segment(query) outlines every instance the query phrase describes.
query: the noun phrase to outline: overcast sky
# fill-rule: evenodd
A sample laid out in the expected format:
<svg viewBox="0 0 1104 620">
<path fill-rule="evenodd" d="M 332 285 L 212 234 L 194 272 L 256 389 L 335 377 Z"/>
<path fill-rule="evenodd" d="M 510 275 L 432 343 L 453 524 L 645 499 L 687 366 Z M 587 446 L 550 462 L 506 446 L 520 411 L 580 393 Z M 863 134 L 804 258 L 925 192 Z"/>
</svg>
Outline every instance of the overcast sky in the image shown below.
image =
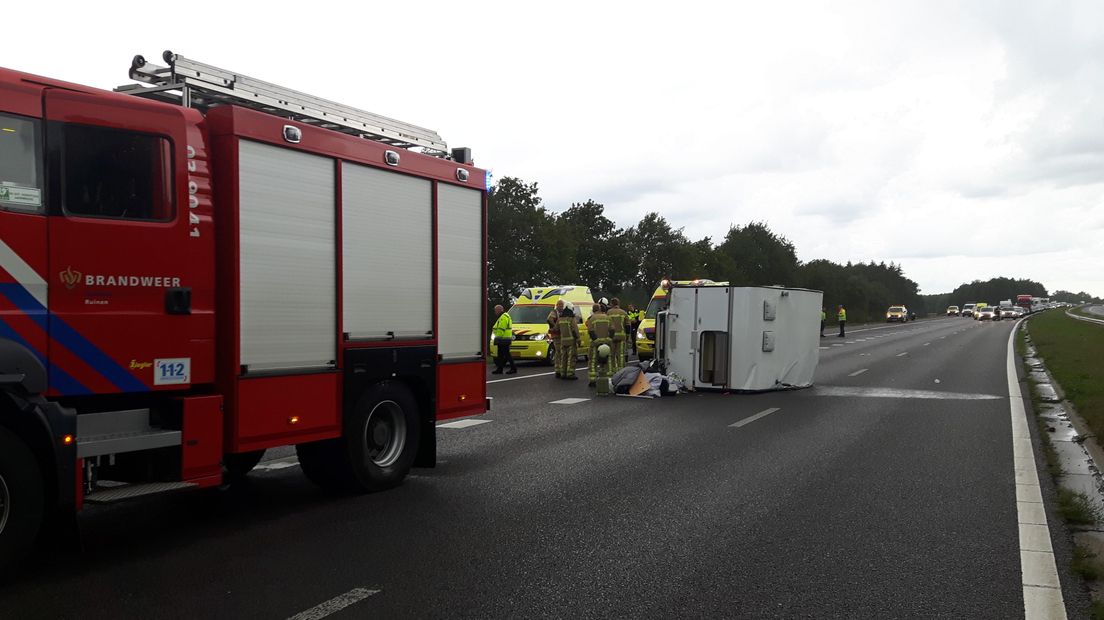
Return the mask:
<svg viewBox="0 0 1104 620">
<path fill-rule="evenodd" d="M 165 50 L 437 130 L 451 146 L 471 146 L 478 166 L 539 183 L 546 206 L 557 211 L 589 198 L 603 203 L 617 224 L 628 227 L 649 211 L 658 211 L 693 238 L 722 238 L 730 225 L 760 220 L 795 243 L 800 260 L 895 261 L 928 293 L 947 292 L 963 281 L 1001 276 L 1034 278 L 1049 287 L 1104 295 L 1104 2 L 708 2 L 407 2 L 257 4 L 254 10 L 244 2 L 94 3 L 22 2 L 5 5 L 0 66 L 106 88 L 126 83 L 130 58 L 138 53 L 157 63 Z"/>
</svg>

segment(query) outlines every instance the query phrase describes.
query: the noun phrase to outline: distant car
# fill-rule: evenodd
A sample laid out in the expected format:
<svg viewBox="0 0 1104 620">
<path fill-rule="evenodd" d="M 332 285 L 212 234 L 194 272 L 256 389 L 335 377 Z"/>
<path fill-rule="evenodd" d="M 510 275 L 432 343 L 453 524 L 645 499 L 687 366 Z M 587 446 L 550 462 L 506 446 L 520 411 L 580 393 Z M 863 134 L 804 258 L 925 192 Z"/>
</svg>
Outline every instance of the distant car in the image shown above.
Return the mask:
<svg viewBox="0 0 1104 620">
<path fill-rule="evenodd" d="M 946 311 L 946 316 L 959 316 L 960 310 L 958 306 L 949 306 Z"/>
<path fill-rule="evenodd" d="M 1027 311 L 1023 308 L 1018 306 L 1012 308 L 1013 318 L 1020 318 L 1026 315 Z"/>
<path fill-rule="evenodd" d="M 908 322 L 908 310 L 903 306 L 890 306 L 886 313 L 886 322 Z"/>
<path fill-rule="evenodd" d="M 991 306 L 986 306 L 978 311 L 977 320 L 981 321 L 990 320 L 994 320 L 995 316 L 994 308 Z"/>
<path fill-rule="evenodd" d="M 1011 306 L 1002 306 L 1000 309 L 1002 319 L 1006 319 L 1010 318 L 1013 319 L 1018 318 L 1015 308 Z"/>
<path fill-rule="evenodd" d="M 969 317 L 973 318 L 975 314 L 975 310 L 976 306 L 974 303 L 967 303 L 962 307 L 960 315 L 963 317 Z"/>
</svg>

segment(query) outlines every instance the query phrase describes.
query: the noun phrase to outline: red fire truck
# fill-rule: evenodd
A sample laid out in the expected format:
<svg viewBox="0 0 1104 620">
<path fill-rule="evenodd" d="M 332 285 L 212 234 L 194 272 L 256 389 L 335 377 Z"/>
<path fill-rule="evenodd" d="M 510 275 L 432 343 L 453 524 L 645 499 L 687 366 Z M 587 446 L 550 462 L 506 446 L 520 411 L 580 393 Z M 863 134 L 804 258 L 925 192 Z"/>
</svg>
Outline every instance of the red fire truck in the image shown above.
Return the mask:
<svg viewBox="0 0 1104 620">
<path fill-rule="evenodd" d="M 139 82 L 108 92 L 0 68 L 0 567 L 14 565 L 51 516 L 71 514 L 87 503 L 105 503 L 168 490 L 218 486 L 253 469 L 267 448 L 294 445 L 306 477 L 327 489 L 362 492 L 399 485 L 411 467 L 435 465 L 435 420 L 486 411 L 483 351 L 486 298 L 486 173 L 473 166 L 469 149 L 449 149 L 435 132 L 277 86 L 166 52 L 164 67 L 135 56 L 129 75 Z"/>
</svg>

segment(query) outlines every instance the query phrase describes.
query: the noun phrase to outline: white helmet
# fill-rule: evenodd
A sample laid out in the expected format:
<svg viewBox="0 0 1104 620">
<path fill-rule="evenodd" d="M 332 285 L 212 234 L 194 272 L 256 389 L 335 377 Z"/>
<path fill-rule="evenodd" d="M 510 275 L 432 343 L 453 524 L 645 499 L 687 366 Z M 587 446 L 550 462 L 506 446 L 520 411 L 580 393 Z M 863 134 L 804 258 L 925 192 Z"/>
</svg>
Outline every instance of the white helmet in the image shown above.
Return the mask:
<svg viewBox="0 0 1104 620">
<path fill-rule="evenodd" d="M 607 297 L 603 297 L 599 299 L 598 303 L 602 305 L 607 306 L 609 305 L 609 301 Z"/>
<path fill-rule="evenodd" d="M 574 311 L 574 304 L 570 301 L 564 300 L 564 309 Z"/>
<path fill-rule="evenodd" d="M 607 359 L 610 355 L 610 348 L 608 344 L 604 344 L 598 345 L 597 351 L 599 359 Z"/>
</svg>

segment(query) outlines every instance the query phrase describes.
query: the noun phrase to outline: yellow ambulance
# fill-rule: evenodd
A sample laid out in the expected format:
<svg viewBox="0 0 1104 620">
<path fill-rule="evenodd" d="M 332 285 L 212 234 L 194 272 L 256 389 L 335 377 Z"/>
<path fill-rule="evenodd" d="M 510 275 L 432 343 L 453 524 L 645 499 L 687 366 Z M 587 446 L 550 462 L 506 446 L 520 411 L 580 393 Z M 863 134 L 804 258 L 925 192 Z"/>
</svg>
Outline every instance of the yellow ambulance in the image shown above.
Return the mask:
<svg viewBox="0 0 1104 620">
<path fill-rule="evenodd" d="M 525 288 L 512 307 L 507 311 L 513 323 L 514 339 L 510 347 L 513 358 L 519 360 L 548 360 L 550 364 L 554 357 L 554 343 L 549 339 L 547 317 L 560 299 L 573 304 L 577 321 L 580 325 L 580 333 L 581 341 L 577 344 L 579 356 L 585 356 L 590 341 L 589 336 L 583 324 L 592 313 L 592 307 L 595 301 L 589 288 L 581 285 L 559 285 Z M 497 354 L 497 347 L 492 336 L 489 348 L 491 359 Z"/>
</svg>

